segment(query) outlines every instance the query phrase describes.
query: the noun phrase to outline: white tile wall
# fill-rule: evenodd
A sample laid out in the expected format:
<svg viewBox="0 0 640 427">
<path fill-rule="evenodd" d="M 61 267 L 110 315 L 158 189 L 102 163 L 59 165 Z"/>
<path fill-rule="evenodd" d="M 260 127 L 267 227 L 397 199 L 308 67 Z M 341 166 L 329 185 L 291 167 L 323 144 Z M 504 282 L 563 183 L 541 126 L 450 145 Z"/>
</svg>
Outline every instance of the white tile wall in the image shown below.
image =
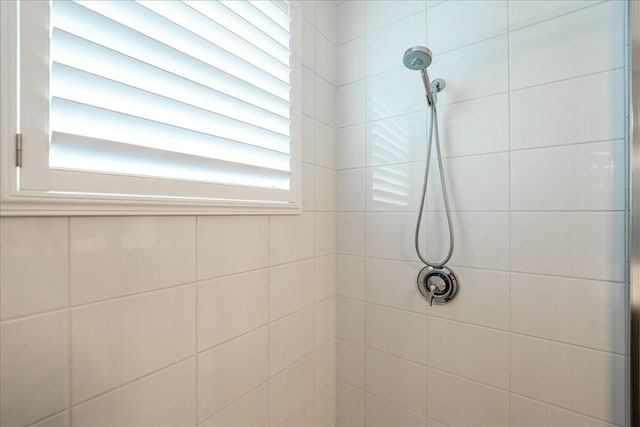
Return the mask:
<svg viewBox="0 0 640 427">
<path fill-rule="evenodd" d="M 293 364 L 269 380 L 270 421 L 270 425 L 280 425 L 286 421 L 300 407 L 314 395 L 314 365 L 313 352 Z"/>
<path fill-rule="evenodd" d="M 365 422 L 367 426 L 375 426 L 380 427 L 397 426 L 416 427 L 425 425 L 426 421 L 425 417 L 367 392 L 365 399 Z"/>
<path fill-rule="evenodd" d="M 357 426 L 364 425 L 365 397 L 365 392 L 361 389 L 339 381 L 337 382 L 336 397 L 336 416 L 337 420 L 350 426 L 354 425 Z"/>
<path fill-rule="evenodd" d="M 335 173 L 336 162 L 335 95 L 338 21 L 336 2 L 303 1 L 302 109 L 303 215 L 220 216 L 0 218 L 0 426 L 68 427 L 102 425 L 125 426 L 272 426 L 287 425 L 332 426 L 336 417 L 335 317 L 336 262 Z M 360 137 L 352 139 L 364 167 L 364 126 L 360 127 Z M 364 17 L 355 6 L 352 13 L 361 16 L 362 28 L 347 28 L 347 32 L 364 41 Z"/>
<path fill-rule="evenodd" d="M 364 388 L 365 368 L 364 364 L 365 356 L 365 347 L 342 339 L 336 339 L 336 358 L 341 362 L 337 367 L 336 375 L 338 380 L 355 386 L 360 388 Z"/>
<path fill-rule="evenodd" d="M 192 425 L 194 421 L 195 399 L 196 364 L 194 357 L 129 384 L 123 387 L 77 406 L 72 411 L 72 419 L 77 425 L 88 426 L 117 425 L 140 425 L 149 424 L 168 427 Z"/>
<path fill-rule="evenodd" d="M 430 316 L 428 345 L 429 351 L 429 364 L 434 368 L 468 378 L 503 389 L 508 389 L 509 383 L 509 371 L 508 367 L 509 355 L 509 337 L 508 333 L 442 319 Z"/>
<path fill-rule="evenodd" d="M 363 124 L 340 128 L 336 133 L 336 167 L 340 169 L 360 167 L 364 167 L 365 139 L 365 128 Z"/>
<path fill-rule="evenodd" d="M 400 20 L 373 32 L 368 32 L 366 36 L 366 72 L 367 76 L 372 76 L 383 72 L 402 67 L 402 56 L 407 47 L 422 44 L 426 38 L 426 27 L 423 25 L 426 18 L 425 12 L 423 11 Z"/>
<path fill-rule="evenodd" d="M 314 347 L 314 335 L 309 333 L 314 327 L 314 307 L 309 307 L 291 315 L 270 324 L 269 329 L 269 371 L 272 375 L 280 371 L 288 366 L 293 362 L 310 352 Z"/>
<path fill-rule="evenodd" d="M 271 337 L 266 328 L 261 328 L 198 355 L 198 420 L 202 421 L 214 414 L 235 400 L 258 386 L 269 378 L 268 353 L 268 346 Z"/>
<path fill-rule="evenodd" d="M 69 231 L 70 261 L 71 302 L 75 305 L 107 299 L 191 282 L 195 281 L 195 219 L 191 217 L 162 218 L 128 217 L 88 218 L 72 218 Z"/>
<path fill-rule="evenodd" d="M 266 324 L 269 320 L 269 275 L 266 269 L 239 274 L 210 281 L 199 282 L 198 287 L 198 322 L 200 326 L 198 330 L 198 344 L 199 350 L 207 349 Z M 274 286 L 283 285 L 280 283 Z"/>
<path fill-rule="evenodd" d="M 261 425 L 268 425 L 268 415 L 269 405 L 267 384 L 263 384 L 225 408 L 206 421 L 201 425 L 212 427 L 239 426 L 244 425 L 248 426 Z"/>
<path fill-rule="evenodd" d="M 113 300 L 93 305 L 74 308 L 71 312 L 71 339 L 72 403 L 79 403 L 97 395 L 115 388 L 194 354 L 196 341 L 196 320 L 194 315 L 196 307 L 196 290 L 194 284 L 136 296 Z"/>
<path fill-rule="evenodd" d="M 512 213 L 511 235 L 512 257 L 512 267 L 514 271 L 548 274 L 620 282 L 624 281 L 624 220 L 624 212 L 554 212 L 552 213 Z"/>
<path fill-rule="evenodd" d="M 517 151 L 512 154 L 511 202 L 514 210 L 544 210 L 601 211 L 623 210 L 625 205 L 625 149 L 624 139 L 608 142 L 592 143 L 540 149 Z"/>
<path fill-rule="evenodd" d="M 69 256 L 68 251 L 68 221 L 64 218 L 47 218 L 43 219 L 27 218 L 1 218 L 0 223 L 2 230 L 0 234 L 0 262 L 2 266 L 0 270 L 0 308 L 2 319 L 31 314 L 65 307 L 68 299 Z"/>
<path fill-rule="evenodd" d="M 451 264 L 467 267 L 473 267 L 483 269 L 508 270 L 509 264 L 509 214 L 501 212 L 460 212 L 452 214 L 454 227 L 458 244 L 451 259 Z M 432 258 L 442 259 L 447 249 L 447 228 L 446 217 L 443 212 L 429 213 L 428 220 L 428 233 L 430 237 L 428 255 Z"/>
<path fill-rule="evenodd" d="M 609 1 L 514 31 L 510 35 L 509 53 L 510 59 L 510 82 L 512 90 L 520 88 L 608 70 L 621 67 L 624 61 L 624 31 L 623 19 L 625 2 Z"/>
<path fill-rule="evenodd" d="M 313 280 L 309 280 L 309 274 L 314 271 L 314 260 L 311 259 L 282 265 L 271 268 L 269 274 L 269 315 L 271 320 L 278 319 L 292 313 L 313 303 L 314 299 L 314 284 Z"/>
<path fill-rule="evenodd" d="M 510 99 L 508 94 L 500 94 L 484 97 L 465 102 L 450 104 L 438 109 L 440 122 L 439 129 L 441 133 L 441 141 L 447 141 L 441 148 L 444 157 L 452 157 L 505 151 L 509 150 L 509 105 Z M 420 127 L 424 129 L 425 118 L 423 118 Z M 513 105 L 513 96 L 510 101 Z"/>
<path fill-rule="evenodd" d="M 625 367 L 624 356 L 548 341 L 515 335 L 511 336 L 511 389 L 516 393 L 584 414 L 619 425 L 624 422 L 624 388 L 620 385 L 625 383 Z"/>
<path fill-rule="evenodd" d="M 510 3 L 509 12 L 509 25 L 510 29 L 515 29 L 524 26 L 533 24 L 583 8 L 591 6 L 603 0 L 558 0 L 551 2 L 542 2 L 535 0 L 522 0 Z"/>
<path fill-rule="evenodd" d="M 429 417 L 449 426 L 494 426 L 509 426 L 509 394 L 501 390 L 433 369 L 429 369 L 429 395 L 428 399 Z M 464 410 L 460 410 L 460 402 L 464 402 Z"/>
<path fill-rule="evenodd" d="M 205 238 L 198 239 L 198 279 L 200 280 L 262 268 L 268 266 L 268 237 L 269 227 L 268 218 L 262 217 L 226 217 L 222 219 L 213 217 L 199 217 L 198 222 L 198 234 Z"/>
<path fill-rule="evenodd" d="M 366 387 L 369 392 L 406 408 L 421 415 L 426 416 L 427 408 L 427 370 L 426 366 L 374 350 L 368 349 L 366 353 Z"/>
<path fill-rule="evenodd" d="M 365 322 L 365 341 L 368 347 L 422 364 L 426 364 L 427 358 L 427 344 L 425 340 L 427 333 L 426 315 L 414 313 L 373 304 L 367 304 Z"/>
<path fill-rule="evenodd" d="M 537 401 L 520 396 L 512 395 L 510 402 L 510 415 L 512 425 L 524 427 L 534 427 L 542 425 L 552 427 L 580 426 L 591 427 L 609 427 L 613 425 L 611 424 L 591 418 Z"/>
<path fill-rule="evenodd" d="M 429 1 L 342 2 L 339 7 L 339 47 L 343 70 L 338 78 L 337 181 L 337 329 L 338 424 L 352 426 L 537 426 L 620 425 L 624 414 L 625 295 L 624 274 L 625 145 L 624 74 L 624 2 L 495 0 L 491 1 Z M 405 69 L 399 62 L 405 49 L 415 44 L 428 46 L 434 53 L 429 77 L 446 79 L 447 87 L 438 97 L 439 128 L 456 238 L 454 255 L 450 263 L 461 281 L 458 297 L 447 305 L 429 307 L 415 287 L 419 269 L 413 239 L 424 168 L 428 115 L 419 73 Z M 431 259 L 441 259 L 447 248 L 447 231 L 436 166 L 432 167 L 421 246 Z M 365 202 L 362 207 L 363 174 Z"/>
<path fill-rule="evenodd" d="M 620 139 L 624 138 L 624 107 L 616 94 L 623 93 L 623 70 L 618 69 L 581 77 L 575 78 L 514 91 L 511 96 L 511 131 L 513 148 L 532 148 L 545 146 L 571 144 L 584 142 Z M 533 114 L 538 118 L 535 122 L 530 119 Z M 553 94 L 553 102 L 549 102 L 549 94 Z"/>
<path fill-rule="evenodd" d="M 429 47 L 436 56 L 443 52 L 467 45 L 485 39 L 505 33 L 507 29 L 507 1 L 475 1 L 470 3 L 462 0 L 454 0 L 442 3 L 432 8 L 428 12 L 427 24 Z M 456 30 L 451 31 L 452 25 Z"/>
<path fill-rule="evenodd" d="M 337 255 L 336 260 L 336 279 L 340 279 L 336 281 L 336 294 L 342 296 L 363 300 L 365 293 L 365 258 L 346 255 Z"/>
<path fill-rule="evenodd" d="M 449 202 L 452 210 L 461 211 L 504 211 L 509 210 L 509 153 L 504 153 L 491 154 L 451 158 L 444 161 L 445 181 L 451 194 Z M 434 201 L 440 197 L 440 181 L 433 178 L 429 184 L 428 200 Z M 432 203 L 430 210 L 439 209 L 439 205 Z M 435 173 L 430 176 L 435 177 Z"/>
<path fill-rule="evenodd" d="M 405 17 L 419 12 L 425 9 L 426 5 L 424 1 L 418 0 L 408 0 L 400 2 L 394 4 L 394 7 L 389 7 L 389 3 L 379 2 L 371 2 L 366 4 L 366 15 L 365 25 L 368 32 L 376 30 L 382 27 Z"/>
<path fill-rule="evenodd" d="M 365 60 L 365 41 L 364 37 L 360 37 L 338 47 L 337 76 L 337 83 L 341 85 L 362 79 L 365 75 L 365 67 L 362 66 Z M 356 2 L 350 2 L 346 4 L 358 3 Z"/>
<path fill-rule="evenodd" d="M 365 35 L 365 1 L 361 0 L 342 2 L 338 7 L 338 38 L 337 40 L 343 43 Z"/>
<path fill-rule="evenodd" d="M 445 76 L 448 88 L 438 95 L 439 103 L 443 105 L 500 93 L 508 91 L 509 73 L 507 56 L 508 50 L 508 37 L 503 35 L 480 42 L 439 55 L 429 68 L 430 77 Z M 413 91 L 418 92 L 421 88 L 422 84 L 413 71 L 407 78 L 413 81 Z"/>
<path fill-rule="evenodd" d="M 625 350 L 625 286 L 621 283 L 604 282 L 580 279 L 513 273 L 511 293 L 511 328 L 514 332 L 622 354 Z"/>
<path fill-rule="evenodd" d="M 69 351 L 68 312 L 60 311 L 15 321 L 3 322 L 0 332 L 1 341 L 0 362 L 0 379 L 1 403 L 0 421 L 3 426 L 27 425 L 67 408 L 69 401 Z"/>
<path fill-rule="evenodd" d="M 623 424 L 624 408 L 624 193 L 620 184 L 624 176 L 623 43 L 624 2 L 575 1 L 403 2 L 349 0 L 345 2 L 303 1 L 303 215 L 240 217 L 4 218 L 0 219 L 1 425 L 212 425 L 334 425 L 426 425 L 431 426 L 530 425 L 532 418 L 547 426 Z M 427 308 L 415 288 L 414 224 L 427 117 L 419 75 L 400 66 L 403 50 L 414 44 L 428 44 L 436 54 L 429 75 L 446 78 L 448 87 L 439 97 L 440 126 L 458 241 L 453 263 L 462 283 L 459 297 L 447 306 Z M 442 252 L 442 212 L 431 212 L 428 219 L 429 254 Z M 390 199 L 374 198 L 375 172 L 385 172 L 387 182 L 402 186 Z"/>
</svg>

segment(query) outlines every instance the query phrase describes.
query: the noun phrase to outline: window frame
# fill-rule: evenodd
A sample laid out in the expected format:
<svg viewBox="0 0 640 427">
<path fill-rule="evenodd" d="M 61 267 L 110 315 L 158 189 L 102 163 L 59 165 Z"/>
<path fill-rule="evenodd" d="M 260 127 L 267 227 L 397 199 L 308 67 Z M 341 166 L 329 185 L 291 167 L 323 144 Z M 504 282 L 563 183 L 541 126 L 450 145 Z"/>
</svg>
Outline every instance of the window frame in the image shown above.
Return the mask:
<svg viewBox="0 0 640 427">
<path fill-rule="evenodd" d="M 39 215 L 183 215 L 200 214 L 212 215 L 221 214 L 297 214 L 301 212 L 301 133 L 302 115 L 301 110 L 302 74 L 302 17 L 300 4 L 294 0 L 289 0 L 292 21 L 291 28 L 291 152 L 289 201 L 228 199 L 236 187 L 231 185 L 176 181 L 114 175 L 108 179 L 113 181 L 134 182 L 156 192 L 139 195 L 126 195 L 109 193 L 102 188 L 96 188 L 93 193 L 64 193 L 59 191 L 37 190 L 20 188 L 20 170 L 16 165 L 16 137 L 19 127 L 20 101 L 18 91 L 20 83 L 19 60 L 19 1 L 0 1 L 0 48 L 2 55 L 0 62 L 0 216 Z M 24 140 L 22 146 L 24 163 L 43 155 L 43 148 Z M 212 188 L 217 191 L 214 198 L 194 197 L 195 189 Z M 171 187 L 173 196 L 159 195 Z M 270 189 L 258 189 L 258 193 L 268 195 Z M 78 172 L 79 175 L 92 176 L 91 172 Z M 42 173 L 50 174 L 48 166 Z"/>
</svg>

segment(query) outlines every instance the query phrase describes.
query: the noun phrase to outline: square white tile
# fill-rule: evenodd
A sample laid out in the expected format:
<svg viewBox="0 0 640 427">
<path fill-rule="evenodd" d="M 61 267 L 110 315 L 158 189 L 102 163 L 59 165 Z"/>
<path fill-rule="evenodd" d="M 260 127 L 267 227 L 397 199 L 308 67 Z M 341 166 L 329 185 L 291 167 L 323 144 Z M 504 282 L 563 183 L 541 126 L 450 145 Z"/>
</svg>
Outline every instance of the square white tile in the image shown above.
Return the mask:
<svg viewBox="0 0 640 427">
<path fill-rule="evenodd" d="M 519 212 L 511 214 L 511 266 L 513 271 L 622 282 L 624 278 L 624 240 L 620 236 L 624 236 L 624 214 L 620 212 L 574 212 L 530 213 Z"/>
<path fill-rule="evenodd" d="M 176 217 L 121 217 L 71 217 L 70 240 L 70 256 L 71 304 L 80 304 L 193 282 L 195 278 L 196 248 L 196 218 L 188 216 Z"/>
<path fill-rule="evenodd" d="M 268 271 L 264 269 L 198 283 L 198 350 L 204 350 L 245 333 L 268 323 L 269 298 Z"/>
<path fill-rule="evenodd" d="M 512 148 L 527 148 L 617 139 L 624 138 L 624 78 L 622 69 L 609 71 L 515 91 L 510 94 Z M 549 102 L 549 96 L 553 92 L 553 102 Z"/>
<path fill-rule="evenodd" d="M 429 47 L 436 54 L 447 51 L 505 33 L 507 29 L 507 0 L 477 1 L 472 2 L 456 0 L 441 3 L 429 10 L 427 16 L 427 23 Z M 455 27 L 455 31 L 450 30 Z"/>
<path fill-rule="evenodd" d="M 533 211 L 538 210 L 603 211 L 623 210 L 625 206 L 625 152 L 623 139 L 609 142 L 592 143 L 541 149 L 517 151 L 511 154 L 511 200 L 513 209 Z"/>
<path fill-rule="evenodd" d="M 368 32 L 366 38 L 366 72 L 367 76 L 371 76 L 403 66 L 403 55 L 406 49 L 413 46 L 426 44 L 427 34 L 425 23 L 426 23 L 426 16 L 425 12 L 420 12 L 395 22 L 378 30 L 372 32 Z"/>
<path fill-rule="evenodd" d="M 515 31 L 510 34 L 509 52 L 510 62 L 510 86 L 514 89 L 595 73 L 621 67 L 624 60 L 624 2 L 606 2 Z"/>
<path fill-rule="evenodd" d="M 387 353 L 418 363 L 426 365 L 427 361 L 427 319 L 425 315 L 369 303 L 366 306 L 365 329 L 365 341 L 368 348 L 372 348 Z"/>
<path fill-rule="evenodd" d="M 463 426 L 474 427 L 487 426 L 504 427 L 509 426 L 509 393 L 436 370 L 429 369 L 429 392 L 428 405 L 430 417 L 448 426 Z M 465 402 L 464 410 L 460 410 L 459 402 Z M 441 424 L 433 424 L 438 427 Z"/>
<path fill-rule="evenodd" d="M 179 361 L 196 352 L 196 294 L 194 284 L 81 307 L 73 309 L 71 313 L 71 340 L 72 402 L 77 403 L 110 390 L 164 367 Z"/>
<path fill-rule="evenodd" d="M 195 357 L 184 361 L 77 406 L 72 411 L 74 424 L 86 426 L 93 425 L 134 426 L 148 425 L 172 427 L 177 426 L 186 426 L 193 422 L 196 404 L 196 371 Z"/>
<path fill-rule="evenodd" d="M 198 420 L 202 421 L 222 409 L 235 400 L 260 385 L 269 378 L 268 363 L 268 331 L 265 327 L 239 337 L 198 355 Z"/>
<path fill-rule="evenodd" d="M 268 266 L 268 225 L 269 218 L 265 216 L 200 216 L 198 220 L 198 276 L 200 280 L 238 273 Z"/>
<path fill-rule="evenodd" d="M 427 370 L 426 366 L 373 350 L 368 349 L 366 353 L 366 390 L 371 393 L 411 410 L 426 417 L 427 407 Z"/>
<path fill-rule="evenodd" d="M 3 319 L 46 311 L 64 307 L 68 304 L 69 280 L 69 269 L 68 218 L 23 218 L 2 217 L 0 221 L 0 312 Z"/>
<path fill-rule="evenodd" d="M 61 311 L 14 321 L 5 322 L 1 325 L 0 358 L 0 375 L 2 379 L 0 386 L 0 421 L 2 425 L 12 426 L 19 425 L 28 425 L 32 423 L 64 409 L 69 405 L 69 368 L 68 363 L 69 355 L 68 312 Z"/>
</svg>

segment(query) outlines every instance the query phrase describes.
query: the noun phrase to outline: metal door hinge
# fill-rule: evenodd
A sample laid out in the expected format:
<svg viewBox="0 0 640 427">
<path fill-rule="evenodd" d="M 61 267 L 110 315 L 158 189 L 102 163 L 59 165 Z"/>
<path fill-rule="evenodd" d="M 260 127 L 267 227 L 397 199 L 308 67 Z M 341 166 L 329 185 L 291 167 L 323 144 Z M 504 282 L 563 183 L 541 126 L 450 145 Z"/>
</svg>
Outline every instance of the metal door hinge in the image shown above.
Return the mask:
<svg viewBox="0 0 640 427">
<path fill-rule="evenodd" d="M 22 143 L 22 135 L 23 134 L 20 133 L 16 134 L 16 166 L 18 167 L 22 167 L 22 156 L 23 152 Z"/>
</svg>

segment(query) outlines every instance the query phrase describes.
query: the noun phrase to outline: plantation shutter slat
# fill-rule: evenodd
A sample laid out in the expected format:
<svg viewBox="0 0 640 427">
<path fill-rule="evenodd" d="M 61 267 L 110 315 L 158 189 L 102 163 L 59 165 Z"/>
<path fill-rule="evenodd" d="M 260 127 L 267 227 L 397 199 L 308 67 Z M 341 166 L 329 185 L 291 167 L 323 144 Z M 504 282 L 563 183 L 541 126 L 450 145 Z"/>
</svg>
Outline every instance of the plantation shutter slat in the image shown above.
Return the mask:
<svg viewBox="0 0 640 427">
<path fill-rule="evenodd" d="M 51 168 L 215 183 L 287 190 L 291 184 L 291 80 L 289 16 L 278 4 L 270 2 L 197 2 L 53 1 L 51 11 L 50 142 L 49 163 Z"/>
</svg>

